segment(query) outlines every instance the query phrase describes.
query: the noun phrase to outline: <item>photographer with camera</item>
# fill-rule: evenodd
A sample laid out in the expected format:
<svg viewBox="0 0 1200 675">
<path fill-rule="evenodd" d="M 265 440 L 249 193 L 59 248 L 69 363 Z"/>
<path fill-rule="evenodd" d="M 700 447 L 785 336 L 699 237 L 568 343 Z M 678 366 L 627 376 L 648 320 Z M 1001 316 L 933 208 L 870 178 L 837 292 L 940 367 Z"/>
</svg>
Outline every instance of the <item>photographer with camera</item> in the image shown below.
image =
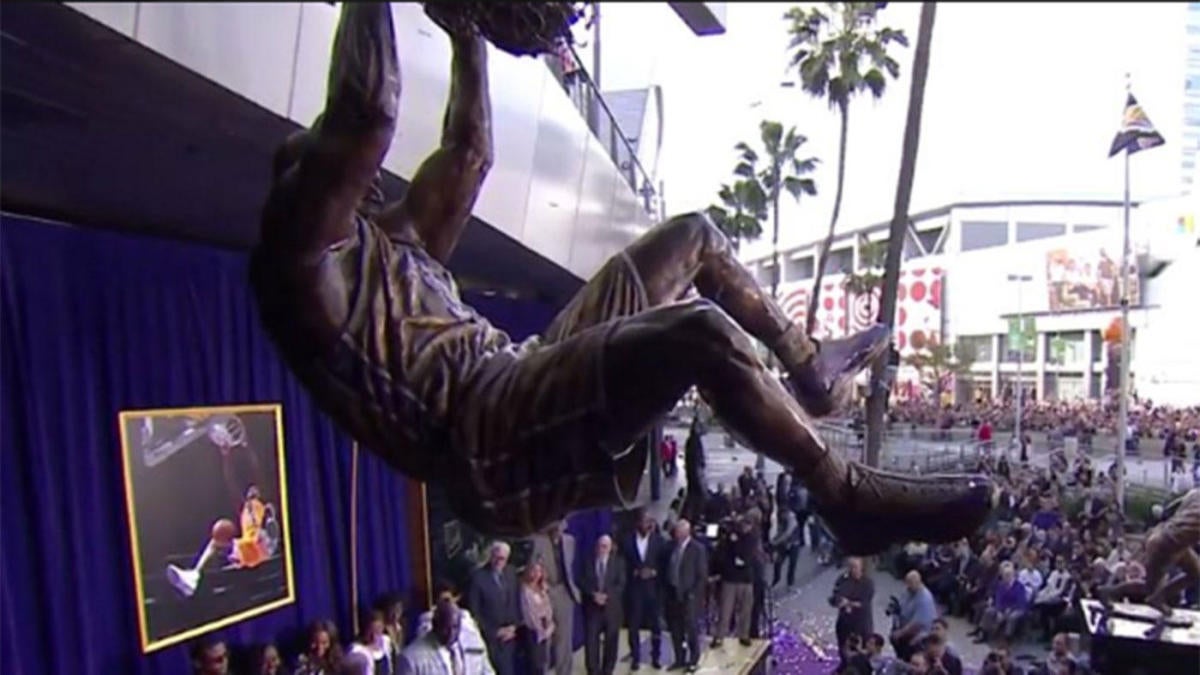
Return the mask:
<svg viewBox="0 0 1200 675">
<path fill-rule="evenodd" d="M 713 632 L 712 648 L 719 648 L 730 627 L 731 619 L 734 624 L 734 631 L 742 645 L 749 645 L 753 602 L 754 567 L 758 547 L 757 528 L 753 519 L 746 516 L 736 516 L 722 524 L 715 555 L 720 586 L 718 622 Z"/>
</svg>

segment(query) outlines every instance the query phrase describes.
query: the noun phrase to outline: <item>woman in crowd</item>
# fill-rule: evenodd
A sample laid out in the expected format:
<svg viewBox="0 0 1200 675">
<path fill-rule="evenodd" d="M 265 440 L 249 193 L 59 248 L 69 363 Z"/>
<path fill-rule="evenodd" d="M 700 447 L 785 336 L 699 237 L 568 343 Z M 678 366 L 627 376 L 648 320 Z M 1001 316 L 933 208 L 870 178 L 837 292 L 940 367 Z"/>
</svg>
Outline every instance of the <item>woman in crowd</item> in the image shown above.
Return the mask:
<svg viewBox="0 0 1200 675">
<path fill-rule="evenodd" d="M 394 651 L 391 641 L 385 631 L 385 614 L 378 610 L 370 610 L 365 614 L 361 623 L 360 632 L 354 643 L 349 650 L 351 654 L 357 654 L 369 658 L 372 664 L 372 675 L 393 675 L 395 661 L 393 657 Z"/>
<path fill-rule="evenodd" d="M 310 625 L 306 633 L 307 641 L 306 651 L 300 658 L 295 675 L 337 675 L 340 671 L 342 659 L 342 652 L 336 628 L 330 621 L 317 621 Z"/>
<path fill-rule="evenodd" d="M 539 675 L 546 673 L 550 663 L 550 640 L 556 628 L 552 618 L 552 608 L 547 586 L 544 568 L 539 560 L 528 563 L 521 576 L 520 596 L 522 617 L 526 635 L 524 643 L 528 656 L 531 672 Z"/>
<path fill-rule="evenodd" d="M 391 656 L 392 662 L 396 663 L 400 653 L 406 643 L 406 630 L 404 618 L 404 603 L 398 594 L 390 594 L 380 598 L 376 604 L 376 609 L 383 613 L 385 621 L 384 626 L 384 631 L 390 642 L 392 651 Z"/>
<path fill-rule="evenodd" d="M 251 666 L 249 672 L 253 675 L 279 675 L 282 671 L 282 660 L 278 650 L 274 644 L 265 644 L 255 648 L 251 657 Z"/>
</svg>

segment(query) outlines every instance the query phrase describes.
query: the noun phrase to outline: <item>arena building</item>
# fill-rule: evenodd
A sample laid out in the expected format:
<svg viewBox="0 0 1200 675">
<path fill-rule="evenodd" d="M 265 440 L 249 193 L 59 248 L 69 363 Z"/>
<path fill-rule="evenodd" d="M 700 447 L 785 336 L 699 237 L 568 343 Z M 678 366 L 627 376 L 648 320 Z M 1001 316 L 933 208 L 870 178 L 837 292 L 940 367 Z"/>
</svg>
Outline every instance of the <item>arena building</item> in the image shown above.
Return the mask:
<svg viewBox="0 0 1200 675">
<path fill-rule="evenodd" d="M 1119 294 L 1115 288 L 1120 261 L 1124 204 L 1119 201 L 1000 201 L 949 204 L 912 215 L 906 237 L 898 300 L 896 345 L 903 358 L 927 350 L 930 343 L 961 344 L 975 359 L 962 375 L 943 375 L 941 390 L 961 400 L 1010 396 L 1021 385 L 1029 398 L 1052 400 L 1094 399 L 1100 397 L 1115 376 L 1102 334 L 1120 315 Z M 1134 204 L 1131 213 L 1133 290 L 1131 301 L 1132 380 L 1138 395 L 1158 402 L 1189 406 L 1200 400 L 1200 360 L 1193 347 L 1196 290 L 1200 288 L 1200 244 L 1196 230 L 1197 200 L 1187 197 Z M 834 337 L 867 326 L 878 314 L 878 292 L 854 294 L 845 282 L 865 271 L 859 243 L 886 241 L 889 224 L 884 222 L 840 233 L 832 248 L 820 299 L 817 336 Z M 814 276 L 819 240 L 782 252 L 779 294 L 787 312 L 798 321 L 804 319 Z M 895 383 L 900 396 L 929 395 L 931 373 L 919 373 L 904 360 Z M 769 286 L 774 274 L 771 256 L 749 260 L 761 283 Z M 1010 329 L 1020 326 L 1031 333 L 1023 350 L 1010 347 Z"/>
</svg>

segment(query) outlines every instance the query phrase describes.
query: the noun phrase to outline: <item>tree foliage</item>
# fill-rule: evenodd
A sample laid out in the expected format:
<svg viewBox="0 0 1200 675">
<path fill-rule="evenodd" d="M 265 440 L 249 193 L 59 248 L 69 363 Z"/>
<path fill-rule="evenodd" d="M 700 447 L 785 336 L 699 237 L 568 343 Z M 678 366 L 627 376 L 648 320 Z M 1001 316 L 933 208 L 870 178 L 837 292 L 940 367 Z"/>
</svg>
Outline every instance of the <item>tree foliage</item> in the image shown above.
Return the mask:
<svg viewBox="0 0 1200 675">
<path fill-rule="evenodd" d="M 744 241 L 751 241 L 761 236 L 763 223 L 773 219 L 772 243 L 777 246 L 779 233 L 778 214 L 781 197 L 785 192 L 798 201 L 802 195 L 816 195 L 816 183 L 809 177 L 819 160 L 814 157 L 801 157 L 801 151 L 808 139 L 792 127 L 785 129 L 780 122 L 765 120 L 760 123 L 761 154 L 745 141 L 734 145 L 737 156 L 734 169 L 734 182 L 722 185 L 718 193 L 719 204 L 708 207 L 707 213 L 717 226 L 737 245 Z"/>
<path fill-rule="evenodd" d="M 946 378 L 950 375 L 962 375 L 970 372 L 972 366 L 976 359 L 974 349 L 967 343 L 956 341 L 952 346 L 932 340 L 925 344 L 923 348 L 905 357 L 905 363 L 917 370 L 923 386 L 932 394 L 935 401 L 940 401 L 944 388 Z"/>
<path fill-rule="evenodd" d="M 903 31 L 887 27 L 876 28 L 877 13 L 886 3 L 860 2 L 826 2 L 821 6 L 808 8 L 792 7 L 783 16 L 789 23 L 790 66 L 798 70 L 802 88 L 811 96 L 826 100 L 832 109 L 846 108 L 854 96 L 869 91 L 874 98 L 881 98 L 886 91 L 888 78 L 898 78 L 901 66 L 888 52 L 890 45 L 908 46 L 909 42 Z"/>
<path fill-rule="evenodd" d="M 743 241 L 753 241 L 762 236 L 762 224 L 768 219 L 767 198 L 757 180 L 737 179 L 730 184 L 723 184 L 718 192 L 719 204 L 708 206 L 706 213 L 718 228 L 727 236 L 736 251 Z"/>
</svg>

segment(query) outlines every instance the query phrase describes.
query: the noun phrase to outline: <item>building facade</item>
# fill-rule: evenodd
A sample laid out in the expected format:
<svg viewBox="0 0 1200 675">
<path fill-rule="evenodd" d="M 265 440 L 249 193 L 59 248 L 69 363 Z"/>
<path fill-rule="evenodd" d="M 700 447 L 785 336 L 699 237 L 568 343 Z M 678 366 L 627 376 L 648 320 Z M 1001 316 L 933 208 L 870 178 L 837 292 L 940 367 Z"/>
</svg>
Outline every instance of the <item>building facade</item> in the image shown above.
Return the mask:
<svg viewBox="0 0 1200 675">
<path fill-rule="evenodd" d="M 1183 146 L 1182 171 L 1182 181 L 1185 192 L 1195 194 L 1200 167 L 1196 166 L 1200 153 L 1200 2 L 1188 2 L 1186 27 L 1187 35 L 1184 106 L 1183 115 L 1184 119 L 1182 140 Z"/>
<path fill-rule="evenodd" d="M 942 378 L 940 390 L 962 399 L 1006 397 L 1022 386 L 1029 398 L 1052 400 L 1096 399 L 1115 383 L 1103 332 L 1120 316 L 1119 277 L 1123 214 L 1121 202 L 1027 201 L 955 203 L 913 215 L 906 238 L 897 307 L 895 343 L 903 358 L 928 353 L 932 344 L 960 345 L 974 357 L 967 372 Z M 1133 385 L 1142 396 L 1182 405 L 1200 404 L 1200 360 L 1190 354 L 1188 343 L 1196 328 L 1187 328 L 1195 313 L 1194 293 L 1200 286 L 1200 259 L 1194 227 L 1196 204 L 1184 198 L 1138 205 L 1132 213 L 1133 253 L 1129 261 Z M 862 243 L 886 241 L 888 224 L 882 223 L 842 234 L 832 248 L 817 314 L 817 337 L 835 337 L 870 325 L 878 315 L 878 293 L 854 293 L 852 280 L 866 272 Z M 782 252 L 781 302 L 791 317 L 802 321 L 807 311 L 819 241 Z M 896 382 L 901 395 L 930 395 L 932 373 L 902 365 Z M 770 258 L 749 261 L 761 283 L 769 284 L 774 274 Z"/>
</svg>

